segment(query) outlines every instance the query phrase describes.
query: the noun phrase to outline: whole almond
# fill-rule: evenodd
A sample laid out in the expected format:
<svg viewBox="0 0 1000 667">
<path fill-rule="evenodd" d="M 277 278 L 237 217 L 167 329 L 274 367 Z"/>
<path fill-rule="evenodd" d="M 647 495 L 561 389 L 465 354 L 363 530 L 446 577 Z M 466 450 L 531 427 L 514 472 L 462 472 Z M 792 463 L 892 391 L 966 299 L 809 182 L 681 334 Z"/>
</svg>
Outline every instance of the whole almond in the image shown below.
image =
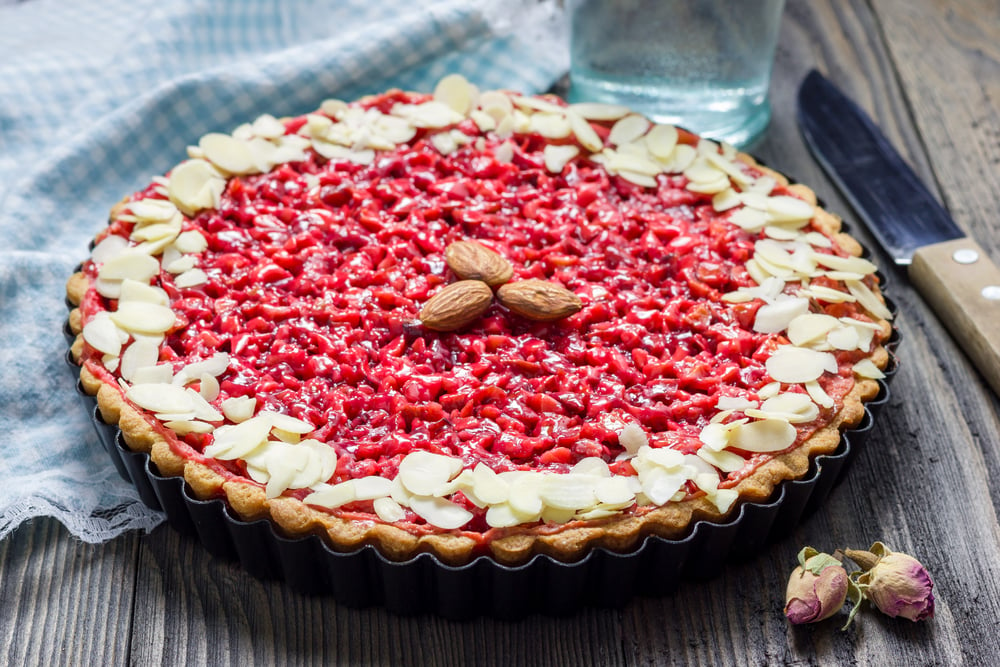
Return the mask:
<svg viewBox="0 0 1000 667">
<path fill-rule="evenodd" d="M 463 280 L 448 285 L 428 300 L 419 314 L 419 319 L 426 328 L 442 332 L 457 330 L 471 323 L 483 314 L 490 306 L 493 296 L 492 290 L 485 282 L 478 280 Z"/>
<path fill-rule="evenodd" d="M 582 302 L 576 295 L 558 284 L 538 279 L 528 279 L 507 283 L 499 288 L 497 296 L 501 303 L 514 313 L 530 319 L 541 321 L 551 321 L 563 318 L 578 312 L 582 307 Z"/>
<path fill-rule="evenodd" d="M 445 258 L 448 265 L 460 279 L 480 280 L 492 287 L 503 284 L 510 280 L 513 274 L 513 267 L 510 262 L 494 251 L 475 241 L 458 241 L 450 244 L 445 251 Z"/>
</svg>

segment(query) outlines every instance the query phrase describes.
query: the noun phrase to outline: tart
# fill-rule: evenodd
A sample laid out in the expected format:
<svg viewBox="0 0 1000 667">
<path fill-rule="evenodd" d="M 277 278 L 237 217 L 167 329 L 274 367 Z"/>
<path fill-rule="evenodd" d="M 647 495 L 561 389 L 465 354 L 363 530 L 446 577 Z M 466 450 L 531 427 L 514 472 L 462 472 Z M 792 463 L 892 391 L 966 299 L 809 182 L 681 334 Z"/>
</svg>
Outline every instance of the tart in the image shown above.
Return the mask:
<svg viewBox="0 0 1000 667">
<path fill-rule="evenodd" d="M 66 284 L 81 384 L 132 451 L 148 453 L 160 475 L 182 477 L 195 498 L 222 499 L 241 520 L 269 519 L 286 536 L 319 535 L 338 552 L 371 545 L 390 561 L 428 553 L 455 566 L 483 556 L 505 565 L 523 564 L 538 553 L 571 563 L 597 547 L 629 553 L 648 535 L 681 539 L 698 521 L 725 522 L 745 503 L 768 500 L 782 481 L 804 477 L 813 458 L 836 451 L 842 430 L 859 424 L 887 364 L 890 317 L 873 264 L 811 191 L 732 148 L 608 104 L 568 104 L 555 97 L 480 90 L 459 76 L 448 76 L 429 95 L 395 90 L 348 103 L 330 99 L 312 114 L 280 119 L 265 115 L 228 133 L 210 133 L 188 148 L 188 158 L 115 206 L 86 261 Z"/>
</svg>

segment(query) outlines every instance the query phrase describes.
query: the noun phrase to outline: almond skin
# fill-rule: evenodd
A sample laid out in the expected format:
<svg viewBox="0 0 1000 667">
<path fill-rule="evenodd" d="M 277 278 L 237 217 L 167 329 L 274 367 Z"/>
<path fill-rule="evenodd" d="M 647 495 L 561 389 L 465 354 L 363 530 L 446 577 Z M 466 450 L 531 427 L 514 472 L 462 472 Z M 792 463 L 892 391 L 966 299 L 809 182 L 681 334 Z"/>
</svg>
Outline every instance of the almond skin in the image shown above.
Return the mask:
<svg viewBox="0 0 1000 667">
<path fill-rule="evenodd" d="M 419 314 L 419 319 L 426 328 L 443 332 L 457 330 L 469 324 L 481 316 L 489 307 L 493 298 L 493 292 L 485 282 L 478 280 L 463 280 L 448 285 L 427 301 Z"/>
<path fill-rule="evenodd" d="M 510 262 L 494 251 L 475 241 L 458 241 L 452 243 L 446 248 L 445 255 L 446 262 L 453 272 L 462 280 L 480 280 L 492 287 L 503 284 L 510 280 L 513 274 L 513 267 Z"/>
<path fill-rule="evenodd" d="M 529 319 L 540 321 L 551 321 L 561 319 L 577 312 L 582 308 L 582 302 L 576 295 L 558 284 L 538 279 L 528 279 L 508 283 L 499 288 L 497 296 L 501 303 L 513 312 Z"/>
</svg>

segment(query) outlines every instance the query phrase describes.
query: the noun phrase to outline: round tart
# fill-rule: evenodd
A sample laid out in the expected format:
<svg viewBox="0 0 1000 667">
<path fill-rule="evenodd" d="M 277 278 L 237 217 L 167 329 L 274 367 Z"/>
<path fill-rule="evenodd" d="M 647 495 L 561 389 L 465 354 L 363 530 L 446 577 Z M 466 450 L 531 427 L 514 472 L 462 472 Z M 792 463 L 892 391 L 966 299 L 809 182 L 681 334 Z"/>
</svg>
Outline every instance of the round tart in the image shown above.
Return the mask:
<svg viewBox="0 0 1000 667">
<path fill-rule="evenodd" d="M 115 206 L 86 263 L 67 283 L 82 385 L 133 451 L 148 452 L 162 476 L 183 476 L 196 498 L 221 498 L 245 521 L 269 517 L 286 536 L 320 534 L 337 551 L 372 545 L 393 561 L 428 551 L 447 564 L 462 564 L 482 555 L 514 565 L 542 552 L 567 563 L 598 547 L 626 553 L 648 535 L 682 538 L 698 520 L 724 522 L 743 502 L 767 500 L 780 482 L 805 476 L 812 458 L 835 451 L 843 429 L 858 424 L 888 362 L 889 315 L 872 265 L 812 192 L 731 148 L 611 105 L 567 104 L 554 97 L 478 90 L 459 76 L 448 76 L 431 95 L 394 91 L 348 103 L 330 100 L 314 113 L 284 120 L 265 115 L 226 134 L 208 134 L 188 149 L 189 158 Z"/>
</svg>

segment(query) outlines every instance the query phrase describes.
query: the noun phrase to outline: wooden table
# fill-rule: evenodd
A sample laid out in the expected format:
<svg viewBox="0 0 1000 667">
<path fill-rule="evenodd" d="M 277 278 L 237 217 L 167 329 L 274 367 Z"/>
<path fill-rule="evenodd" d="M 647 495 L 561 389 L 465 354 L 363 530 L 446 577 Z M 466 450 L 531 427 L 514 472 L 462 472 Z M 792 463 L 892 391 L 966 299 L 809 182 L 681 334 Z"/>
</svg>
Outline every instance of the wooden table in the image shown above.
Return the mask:
<svg viewBox="0 0 1000 667">
<path fill-rule="evenodd" d="M 97 547 L 77 542 L 54 520 L 37 520 L 22 526 L 0 544 L 0 652 L 9 664 L 159 664 L 336 663 L 478 665 L 761 664 L 996 664 L 1000 659 L 1000 525 L 998 521 L 1000 458 L 1000 414 L 998 400 L 900 272 L 884 256 L 875 255 L 891 282 L 890 294 L 900 307 L 901 367 L 892 387 L 892 399 L 845 482 L 835 489 L 826 505 L 789 537 L 770 546 L 752 561 L 727 568 L 711 581 L 686 583 L 668 598 L 638 598 L 620 610 L 582 609 L 571 617 L 454 622 L 432 617 L 398 617 L 380 609 L 358 610 L 289 591 L 282 583 L 256 581 L 231 562 L 212 559 L 198 542 L 163 526 L 147 536 L 131 534 Z M 853 213 L 809 155 L 794 123 L 794 96 L 807 70 L 818 67 L 868 109 L 962 226 L 1000 262 L 1000 5 L 994 0 L 788 0 L 773 83 L 774 118 L 766 140 L 755 151 L 764 161 L 812 185 L 831 208 L 851 218 Z M 784 586 L 799 547 L 865 547 L 878 538 L 921 559 L 934 576 L 938 611 L 932 621 L 917 624 L 866 612 L 850 630 L 841 633 L 838 620 L 810 627 L 790 627 L 782 613 Z M 869 246 L 872 239 L 855 224 L 856 234 Z"/>
</svg>

